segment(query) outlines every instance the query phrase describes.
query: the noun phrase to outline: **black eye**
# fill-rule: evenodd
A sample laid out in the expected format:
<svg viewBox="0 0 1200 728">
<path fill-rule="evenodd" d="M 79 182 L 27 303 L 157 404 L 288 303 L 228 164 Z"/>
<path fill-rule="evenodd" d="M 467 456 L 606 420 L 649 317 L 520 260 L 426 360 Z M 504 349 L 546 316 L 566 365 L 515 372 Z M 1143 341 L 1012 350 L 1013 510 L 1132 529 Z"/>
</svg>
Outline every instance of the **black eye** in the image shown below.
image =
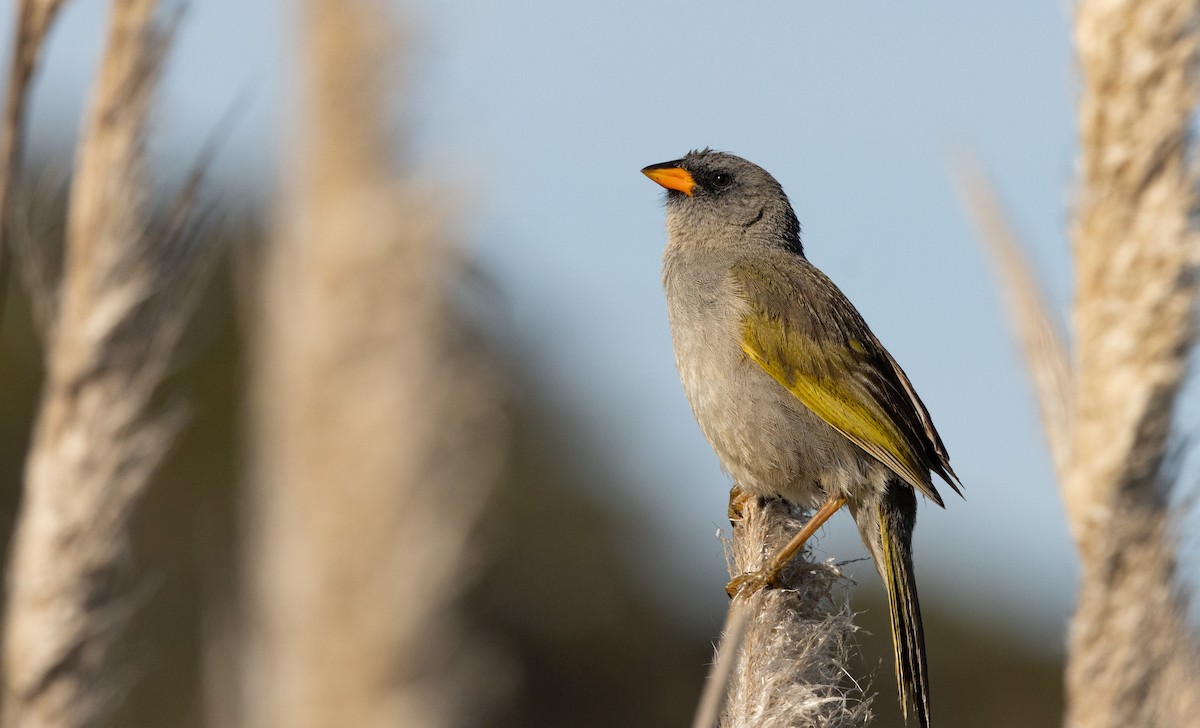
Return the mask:
<svg viewBox="0 0 1200 728">
<path fill-rule="evenodd" d="M 731 175 L 724 173 L 717 173 L 711 177 L 711 184 L 713 188 L 718 190 L 726 188 L 732 184 L 733 180 Z"/>
</svg>

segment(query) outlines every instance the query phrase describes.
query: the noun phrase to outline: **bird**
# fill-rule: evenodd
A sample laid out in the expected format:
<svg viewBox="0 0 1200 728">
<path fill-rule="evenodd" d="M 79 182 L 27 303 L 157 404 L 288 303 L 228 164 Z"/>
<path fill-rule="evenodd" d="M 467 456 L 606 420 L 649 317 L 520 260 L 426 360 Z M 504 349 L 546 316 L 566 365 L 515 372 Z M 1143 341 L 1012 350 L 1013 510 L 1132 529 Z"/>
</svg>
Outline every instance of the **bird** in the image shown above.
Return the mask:
<svg viewBox="0 0 1200 728">
<path fill-rule="evenodd" d="M 844 293 L 806 257 L 799 221 L 780 183 L 764 169 L 740 157 L 706 148 L 689 152 L 680 159 L 645 167 L 641 172 L 666 190 L 666 244 L 663 255 L 663 282 L 678 373 L 698 425 L 736 486 L 745 496 L 780 498 L 816 512 L 789 543 L 777 552 L 763 570 L 738 576 L 727 586 L 732 596 L 747 596 L 770 585 L 812 534 L 839 509 L 847 507 L 887 591 L 899 693 L 906 719 L 914 713 L 921 728 L 929 727 L 929 679 L 912 553 L 918 493 L 944 508 L 931 475 L 935 474 L 961 496 L 962 484 L 950 466 L 947 450 L 913 384 Z"/>
</svg>

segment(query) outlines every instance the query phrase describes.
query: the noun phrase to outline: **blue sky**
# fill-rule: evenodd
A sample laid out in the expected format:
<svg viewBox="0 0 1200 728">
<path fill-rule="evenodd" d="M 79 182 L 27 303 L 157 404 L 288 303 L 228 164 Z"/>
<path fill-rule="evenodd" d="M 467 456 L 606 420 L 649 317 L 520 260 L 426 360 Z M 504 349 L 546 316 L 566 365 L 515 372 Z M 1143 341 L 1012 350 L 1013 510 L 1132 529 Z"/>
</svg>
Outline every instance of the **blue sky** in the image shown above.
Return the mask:
<svg viewBox="0 0 1200 728">
<path fill-rule="evenodd" d="M 1029 389 L 983 255 L 956 195 L 949 160 L 959 146 L 971 146 L 985 162 L 1060 307 L 1069 301 L 1069 265 L 1065 235 L 1074 156 L 1073 105 L 1075 94 L 1067 5 L 1028 1 L 1011 3 L 645 2 L 572 3 L 458 1 L 407 4 L 414 26 L 410 61 L 414 94 L 402 114 L 411 122 L 418 169 L 462 200 L 462 238 L 499 285 L 511 345 L 536 362 L 529 376 L 595 425 L 600 447 L 626 474 L 628 503 L 662 528 L 630 545 L 646 578 L 664 583 L 663 598 L 705 605 L 696 618 L 714 622 L 724 576 L 716 528 L 725 524 L 726 478 L 693 421 L 676 377 L 660 283 L 663 214 L 660 190 L 637 171 L 704 145 L 730 151 L 763 165 L 783 183 L 802 223 L 808 256 L 844 289 L 912 378 L 933 415 L 966 487 L 966 501 L 948 497 L 946 510 L 922 507 L 916 545 L 918 574 L 925 597 L 952 600 L 966 613 L 1024 632 L 1034 643 L 1058 644 L 1076 579 L 1074 558 Z M 292 12 L 282 1 L 197 0 L 188 7 L 167 78 L 154 150 L 164 170 L 181 168 L 232 105 L 244 110 L 219 162 L 220 174 L 241 190 L 269 196 L 275 185 L 271 170 L 286 135 Z M 66 9 L 38 87 L 35 127 L 39 140 L 57 141 L 72 133 L 98 49 L 105 5 L 84 0 Z M 848 516 L 839 515 L 819 541 L 824 554 L 852 560 L 865 555 Z M 868 570 L 856 566 L 865 588 L 879 588 Z"/>
</svg>

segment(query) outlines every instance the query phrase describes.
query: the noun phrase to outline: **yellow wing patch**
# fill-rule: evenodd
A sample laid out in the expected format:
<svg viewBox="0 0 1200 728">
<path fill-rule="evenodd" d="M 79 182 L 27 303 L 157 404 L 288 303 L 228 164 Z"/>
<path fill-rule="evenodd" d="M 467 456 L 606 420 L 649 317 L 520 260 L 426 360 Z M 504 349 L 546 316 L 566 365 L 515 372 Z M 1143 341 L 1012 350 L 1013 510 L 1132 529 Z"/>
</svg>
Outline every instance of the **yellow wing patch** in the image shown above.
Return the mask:
<svg viewBox="0 0 1200 728">
<path fill-rule="evenodd" d="M 831 376 L 818 372 L 816 367 L 806 368 L 798 365 L 796 354 L 784 341 L 776 342 L 776 356 L 768 356 L 760 336 L 760 328 L 753 315 L 747 318 L 743 331 L 742 348 L 747 355 L 823 420 L 885 465 L 919 491 L 925 491 L 927 487 L 913 465 L 914 458 L 902 434 L 868 396 L 858 396 L 848 387 Z"/>
</svg>

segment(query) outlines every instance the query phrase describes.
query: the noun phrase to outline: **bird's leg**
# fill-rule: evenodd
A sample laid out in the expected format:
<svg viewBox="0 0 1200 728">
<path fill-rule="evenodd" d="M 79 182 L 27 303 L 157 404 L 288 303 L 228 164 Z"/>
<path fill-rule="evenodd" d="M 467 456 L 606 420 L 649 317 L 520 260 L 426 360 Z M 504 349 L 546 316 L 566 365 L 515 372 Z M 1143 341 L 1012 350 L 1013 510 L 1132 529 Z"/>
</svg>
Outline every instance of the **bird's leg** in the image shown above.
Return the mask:
<svg viewBox="0 0 1200 728">
<path fill-rule="evenodd" d="M 773 556 L 767 570 L 772 583 L 781 570 L 788 565 L 794 556 L 825 522 L 847 502 L 842 496 L 828 499 L 791 540 Z"/>
<path fill-rule="evenodd" d="M 836 512 L 847 502 L 842 496 L 829 498 L 789 542 L 775 553 L 766 567 L 757 571 L 742 574 L 730 581 L 725 589 L 731 598 L 741 594 L 747 599 L 761 589 L 774 584 L 778 575 L 813 534 Z"/>
</svg>

